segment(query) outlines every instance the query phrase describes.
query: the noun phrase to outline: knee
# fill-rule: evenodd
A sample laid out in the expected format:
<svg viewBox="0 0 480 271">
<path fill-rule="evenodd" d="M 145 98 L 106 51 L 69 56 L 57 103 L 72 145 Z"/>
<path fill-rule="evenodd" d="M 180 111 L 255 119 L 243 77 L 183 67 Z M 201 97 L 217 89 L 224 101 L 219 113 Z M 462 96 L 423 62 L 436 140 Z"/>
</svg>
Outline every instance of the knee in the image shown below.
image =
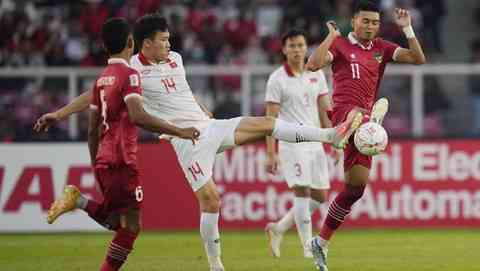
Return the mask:
<svg viewBox="0 0 480 271">
<path fill-rule="evenodd" d="M 324 203 L 325 202 L 327 198 L 327 194 L 326 190 L 312 190 L 311 193 L 311 198 L 316 201 L 320 203 Z"/>
<path fill-rule="evenodd" d="M 355 186 L 348 184 L 347 183 L 345 187 L 346 197 L 347 201 L 351 203 L 352 204 L 354 203 L 362 197 L 366 186 L 364 185 Z"/>
<path fill-rule="evenodd" d="M 311 196 L 310 188 L 305 186 L 294 186 L 293 188 L 295 196 L 297 197 L 301 197 L 310 198 Z"/>
<path fill-rule="evenodd" d="M 276 118 L 269 116 L 263 116 L 265 117 L 261 117 L 262 128 L 264 131 L 265 129 L 268 134 L 272 134 L 273 131 L 275 126 Z"/>
<path fill-rule="evenodd" d="M 219 212 L 221 203 L 220 196 L 216 193 L 209 193 L 203 197 L 202 198 L 200 204 L 202 212 L 206 212 L 215 213 Z"/>
<path fill-rule="evenodd" d="M 137 236 L 140 232 L 142 227 L 141 223 L 140 214 L 140 210 L 134 209 L 130 210 L 126 213 L 127 214 L 121 215 L 120 221 L 121 219 L 121 224 L 120 222 L 121 227 L 127 230 L 132 233 L 136 234 Z"/>
</svg>

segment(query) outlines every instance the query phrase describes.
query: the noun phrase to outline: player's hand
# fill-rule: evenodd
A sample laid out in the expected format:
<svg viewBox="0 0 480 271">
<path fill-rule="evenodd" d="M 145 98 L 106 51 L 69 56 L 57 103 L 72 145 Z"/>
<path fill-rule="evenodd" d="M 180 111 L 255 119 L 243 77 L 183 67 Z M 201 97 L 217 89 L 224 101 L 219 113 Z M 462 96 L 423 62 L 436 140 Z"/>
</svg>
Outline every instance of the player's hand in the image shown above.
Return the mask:
<svg viewBox="0 0 480 271">
<path fill-rule="evenodd" d="M 37 132 L 47 132 L 51 126 L 60 120 L 59 115 L 54 112 L 52 113 L 47 113 L 43 115 L 38 119 L 34 125 L 33 129 Z"/>
<path fill-rule="evenodd" d="M 185 139 L 191 139 L 193 144 L 195 144 L 196 140 L 198 140 L 200 133 L 196 128 L 192 127 L 187 127 L 189 128 L 180 128 L 179 132 L 178 137 Z"/>
<path fill-rule="evenodd" d="M 404 9 L 398 8 L 395 9 L 394 20 L 395 22 L 398 26 L 404 28 L 402 27 L 410 26 L 411 24 L 411 17 L 409 11 Z"/>
<path fill-rule="evenodd" d="M 334 148 L 332 148 L 332 157 L 334 160 L 334 165 L 337 165 L 342 157 L 343 155 L 343 150 Z"/>
<path fill-rule="evenodd" d="M 277 173 L 278 169 L 279 162 L 278 157 L 275 153 L 274 155 L 267 155 L 267 158 L 265 162 L 265 168 L 267 172 L 274 175 Z"/>
<path fill-rule="evenodd" d="M 341 34 L 335 21 L 331 20 L 326 23 L 329 31 L 329 35 L 332 35 L 336 37 L 336 36 L 340 36 Z"/>
</svg>

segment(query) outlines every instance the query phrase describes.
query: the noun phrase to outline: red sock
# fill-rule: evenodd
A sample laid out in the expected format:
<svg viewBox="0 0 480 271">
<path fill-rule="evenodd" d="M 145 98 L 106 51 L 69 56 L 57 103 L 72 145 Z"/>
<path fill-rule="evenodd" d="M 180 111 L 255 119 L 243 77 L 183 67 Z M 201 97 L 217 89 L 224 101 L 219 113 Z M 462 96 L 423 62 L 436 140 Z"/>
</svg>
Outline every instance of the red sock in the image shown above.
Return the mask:
<svg viewBox="0 0 480 271">
<path fill-rule="evenodd" d="M 129 254 L 133 248 L 133 244 L 138 235 L 138 234 L 122 228 L 117 230 L 115 235 L 108 248 L 107 255 L 100 271 L 115 271 L 120 269 L 120 268 L 126 260 Z"/>
<path fill-rule="evenodd" d="M 100 271 L 114 271 L 119 270 L 111 266 L 108 262 L 109 261 L 104 261 L 100 269 Z"/>
<path fill-rule="evenodd" d="M 336 197 L 329 207 L 328 214 L 325 220 L 319 235 L 322 239 L 326 240 L 330 240 L 335 231 L 343 224 L 345 218 L 350 212 L 351 208 L 355 202 L 359 200 L 362 196 L 366 185 L 358 186 L 354 186 L 346 184 L 343 190 Z"/>
</svg>

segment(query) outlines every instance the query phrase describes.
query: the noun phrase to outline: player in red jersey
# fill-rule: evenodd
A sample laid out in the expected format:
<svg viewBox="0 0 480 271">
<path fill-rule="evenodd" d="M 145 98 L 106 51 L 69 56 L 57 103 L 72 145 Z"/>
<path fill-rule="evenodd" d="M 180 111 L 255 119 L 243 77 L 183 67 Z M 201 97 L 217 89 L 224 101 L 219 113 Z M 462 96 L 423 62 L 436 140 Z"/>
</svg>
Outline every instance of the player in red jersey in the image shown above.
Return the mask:
<svg viewBox="0 0 480 271">
<path fill-rule="evenodd" d="M 356 6 L 352 20 L 353 31 L 346 37 L 342 37 L 334 22 L 327 22 L 329 33 L 325 40 L 317 47 L 307 64 L 308 69 L 317 70 L 331 63 L 333 74 L 333 97 L 334 105 L 331 114 L 332 125 L 335 125 L 346 118 L 349 112 L 361 111 L 370 116 L 370 120 L 381 124 L 384 116 L 388 110 L 388 102 L 384 97 L 374 104 L 382 77 L 387 63 L 392 61 L 401 63 L 422 64 L 426 61 L 421 46 L 415 36 L 411 23 L 411 19 L 408 11 L 401 9 L 395 9 L 395 22 L 403 31 L 408 39 L 409 49 L 402 48 L 398 45 L 376 37 L 380 26 L 380 12 L 374 1 L 362 1 Z M 360 154 L 355 147 L 352 138 L 344 151 L 345 186 L 331 204 L 319 236 L 312 239 L 311 246 L 317 267 L 321 270 L 327 270 L 326 259 L 329 240 L 351 210 L 352 205 L 362 197 L 368 178 L 371 165 L 371 157 Z"/>
<path fill-rule="evenodd" d="M 137 166 L 137 126 L 141 127 L 156 133 L 165 133 L 184 138 L 195 140 L 199 136 L 199 132 L 194 128 L 178 128 L 148 114 L 143 109 L 140 84 L 140 78 L 138 72 L 129 67 L 128 62 L 133 52 L 134 44 L 130 27 L 124 19 L 114 18 L 107 21 L 102 28 L 102 39 L 106 50 L 110 56 L 107 66 L 98 77 L 93 88 L 93 96 L 90 106 L 91 110 L 89 125 L 88 142 L 92 164 L 96 178 L 103 195 L 104 200 L 100 203 L 85 198 L 75 186 L 67 186 L 64 191 L 62 197 L 53 203 L 47 215 L 47 222 L 51 224 L 61 215 L 77 208 L 85 210 L 91 218 L 103 226 L 116 232 L 114 237 L 109 246 L 106 258 L 101 267 L 100 271 L 119 270 L 133 248 L 133 244 L 139 233 L 141 225 L 140 220 L 140 212 L 143 193 Z"/>
</svg>

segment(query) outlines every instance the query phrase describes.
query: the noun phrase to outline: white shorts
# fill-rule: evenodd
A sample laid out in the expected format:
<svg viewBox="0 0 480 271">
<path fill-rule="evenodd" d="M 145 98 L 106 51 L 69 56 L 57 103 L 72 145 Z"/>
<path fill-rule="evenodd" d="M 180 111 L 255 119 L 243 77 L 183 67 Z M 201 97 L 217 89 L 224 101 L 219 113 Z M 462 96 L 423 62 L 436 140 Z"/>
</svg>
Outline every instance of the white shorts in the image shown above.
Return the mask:
<svg viewBox="0 0 480 271">
<path fill-rule="evenodd" d="M 214 162 L 217 154 L 235 146 L 234 138 L 236 129 L 242 117 L 232 118 L 233 119 L 219 120 L 213 119 L 209 121 L 208 125 L 204 128 L 200 130 L 201 134 L 198 141 L 193 145 L 192 141 L 174 137 L 170 141 L 174 149 L 185 176 L 194 192 L 198 190 L 212 178 Z"/>
<path fill-rule="evenodd" d="M 289 187 L 291 188 L 295 186 L 305 186 L 314 189 L 326 189 L 330 188 L 327 158 L 323 148 L 305 148 L 302 146 L 295 147 L 294 145 L 285 145 L 283 144 L 279 146 L 279 167 Z"/>
</svg>

